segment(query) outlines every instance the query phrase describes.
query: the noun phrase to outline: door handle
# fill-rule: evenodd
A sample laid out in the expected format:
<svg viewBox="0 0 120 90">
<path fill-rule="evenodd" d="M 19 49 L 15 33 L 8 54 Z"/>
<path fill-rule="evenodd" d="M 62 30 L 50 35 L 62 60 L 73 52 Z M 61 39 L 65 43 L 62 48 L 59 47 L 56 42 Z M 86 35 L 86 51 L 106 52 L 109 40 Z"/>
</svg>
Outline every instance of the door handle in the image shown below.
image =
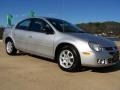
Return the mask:
<svg viewBox="0 0 120 90">
<path fill-rule="evenodd" d="M 29 36 L 29 38 L 32 38 L 32 36 Z"/>
<path fill-rule="evenodd" d="M 15 32 L 13 35 L 16 36 Z"/>
</svg>

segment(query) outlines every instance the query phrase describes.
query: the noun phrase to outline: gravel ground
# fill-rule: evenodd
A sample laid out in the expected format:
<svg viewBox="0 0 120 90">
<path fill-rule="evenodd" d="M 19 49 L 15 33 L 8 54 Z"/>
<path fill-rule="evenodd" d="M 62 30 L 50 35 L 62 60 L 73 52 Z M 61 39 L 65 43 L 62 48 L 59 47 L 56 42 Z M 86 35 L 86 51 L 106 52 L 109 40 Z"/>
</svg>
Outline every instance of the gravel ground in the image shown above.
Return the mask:
<svg viewBox="0 0 120 90">
<path fill-rule="evenodd" d="M 45 59 L 38 57 L 34 57 L 29 55 L 23 54 L 15 56 L 9 56 L 6 54 L 2 43 L 0 43 L 0 90 L 120 90 L 120 64 L 118 64 L 115 66 L 107 68 L 99 68 L 101 69 L 86 68 L 79 72 L 69 73 L 70 72 L 65 72 L 59 69 L 58 65 L 54 62 L 47 59 Z"/>
</svg>

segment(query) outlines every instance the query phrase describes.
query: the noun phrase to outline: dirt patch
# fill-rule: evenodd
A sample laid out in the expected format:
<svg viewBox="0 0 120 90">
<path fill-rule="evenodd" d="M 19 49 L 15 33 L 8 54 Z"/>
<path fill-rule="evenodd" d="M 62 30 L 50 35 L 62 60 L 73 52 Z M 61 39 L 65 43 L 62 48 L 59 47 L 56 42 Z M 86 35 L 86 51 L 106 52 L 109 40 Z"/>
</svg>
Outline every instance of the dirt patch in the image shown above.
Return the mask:
<svg viewBox="0 0 120 90">
<path fill-rule="evenodd" d="M 34 57 L 27 55 L 9 56 L 6 54 L 2 44 L 0 42 L 0 90 L 120 90 L 120 64 L 113 66 L 114 67 L 96 69 L 90 68 L 84 68 L 83 71 L 72 73 L 65 72 L 61 70 L 60 69 L 57 64 L 58 63 L 52 62 L 48 61 L 50 60 L 41 59 L 43 58 Z"/>
</svg>

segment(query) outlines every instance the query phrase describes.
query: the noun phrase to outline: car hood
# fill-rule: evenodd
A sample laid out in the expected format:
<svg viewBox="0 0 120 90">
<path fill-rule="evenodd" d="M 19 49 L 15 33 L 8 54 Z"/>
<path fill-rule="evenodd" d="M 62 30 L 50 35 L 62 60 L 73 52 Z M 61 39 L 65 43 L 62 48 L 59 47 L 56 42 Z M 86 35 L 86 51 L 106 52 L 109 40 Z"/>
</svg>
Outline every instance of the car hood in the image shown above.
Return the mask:
<svg viewBox="0 0 120 90">
<path fill-rule="evenodd" d="M 115 46 L 115 43 L 110 40 L 107 39 L 101 36 L 96 36 L 92 34 L 86 33 L 71 33 L 70 36 L 74 36 L 73 37 L 78 39 L 81 40 L 89 42 L 89 41 L 98 43 L 104 47 L 108 47 Z"/>
</svg>

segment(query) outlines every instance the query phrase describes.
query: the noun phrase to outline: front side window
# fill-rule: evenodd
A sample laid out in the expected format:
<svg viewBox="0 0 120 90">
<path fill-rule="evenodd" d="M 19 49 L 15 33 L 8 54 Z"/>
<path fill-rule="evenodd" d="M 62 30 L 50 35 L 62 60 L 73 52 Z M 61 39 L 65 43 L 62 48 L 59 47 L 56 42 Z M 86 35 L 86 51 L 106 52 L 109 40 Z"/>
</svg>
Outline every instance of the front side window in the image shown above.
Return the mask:
<svg viewBox="0 0 120 90">
<path fill-rule="evenodd" d="M 21 22 L 16 26 L 16 29 L 27 30 L 29 30 L 29 25 L 30 27 L 31 20 L 25 20 Z"/>
<path fill-rule="evenodd" d="M 44 20 L 40 19 L 34 19 L 31 25 L 30 30 L 36 32 L 45 32 L 46 29 L 51 30 L 52 30 L 52 29 L 49 24 L 47 24 Z"/>
</svg>

